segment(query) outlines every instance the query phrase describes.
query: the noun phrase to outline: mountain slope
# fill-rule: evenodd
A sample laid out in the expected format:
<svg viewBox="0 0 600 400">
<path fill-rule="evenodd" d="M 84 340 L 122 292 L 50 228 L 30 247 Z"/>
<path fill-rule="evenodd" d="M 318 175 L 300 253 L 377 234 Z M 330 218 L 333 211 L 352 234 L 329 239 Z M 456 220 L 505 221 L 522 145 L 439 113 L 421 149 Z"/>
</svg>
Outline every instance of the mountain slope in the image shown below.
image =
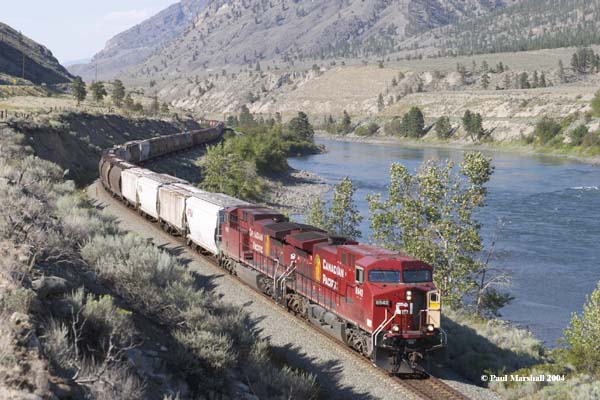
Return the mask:
<svg viewBox="0 0 600 400">
<path fill-rule="evenodd" d="M 105 79 L 112 78 L 129 67 L 140 63 L 160 48 L 182 36 L 187 27 L 206 6 L 210 0 L 182 0 L 139 24 L 117 35 L 108 41 L 104 49 L 94 56 L 90 63 L 70 66 L 69 69 L 73 74 L 81 76 L 85 79 L 91 79 L 95 77 L 97 65 L 99 79 Z"/>
<path fill-rule="evenodd" d="M 6 24 L 0 22 L 0 74 L 4 74 L 17 78 L 23 78 L 36 84 L 55 84 L 69 82 L 72 77 L 66 69 L 61 66 L 50 50 L 34 41 L 23 35 Z"/>
<path fill-rule="evenodd" d="M 408 49 L 434 47 L 444 54 L 451 52 L 457 54 L 480 54 L 515 51 L 522 51 L 596 44 L 600 44 L 600 0 L 524 0 L 512 6 L 495 9 L 490 13 L 430 31 L 415 37 L 404 43 L 401 47 Z"/>
<path fill-rule="evenodd" d="M 175 72 L 188 72 L 213 66 L 253 64 L 260 60 L 283 59 L 287 61 L 336 57 L 354 58 L 384 55 L 392 52 L 401 40 L 428 29 L 446 24 L 463 17 L 484 14 L 497 7 L 503 6 L 505 2 L 484 0 L 418 0 L 414 1 L 382 0 L 371 1 L 355 0 L 254 0 L 213 0 L 196 20 L 192 28 L 178 41 L 163 49 L 145 63 L 137 72 L 147 74 L 156 73 L 171 75 Z"/>
</svg>

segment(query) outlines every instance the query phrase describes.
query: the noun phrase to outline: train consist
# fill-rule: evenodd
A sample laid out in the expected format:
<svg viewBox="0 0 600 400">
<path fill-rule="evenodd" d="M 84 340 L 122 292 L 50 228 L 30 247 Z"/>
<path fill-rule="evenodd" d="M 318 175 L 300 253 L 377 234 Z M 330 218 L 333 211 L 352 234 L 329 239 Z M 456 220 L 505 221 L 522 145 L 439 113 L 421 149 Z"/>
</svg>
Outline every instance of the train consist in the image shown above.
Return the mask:
<svg viewBox="0 0 600 400">
<path fill-rule="evenodd" d="M 117 198 L 159 224 L 163 229 L 186 240 L 188 245 L 214 256 L 222 267 L 256 290 L 272 298 L 293 313 L 306 319 L 319 328 L 370 359 L 379 367 L 395 374 L 412 374 L 421 370 L 421 362 L 425 355 L 445 344 L 445 335 L 440 326 L 441 312 L 441 296 L 432 281 L 432 267 L 423 262 L 399 253 L 339 237 L 333 237 L 313 226 L 291 222 L 283 215 L 271 209 L 259 206 L 222 194 L 203 191 L 175 177 L 156 173 L 136 165 L 153 158 L 219 139 L 223 132 L 223 124 L 210 120 L 211 128 L 128 143 L 106 151 L 100 160 L 99 169 L 102 185 Z"/>
</svg>

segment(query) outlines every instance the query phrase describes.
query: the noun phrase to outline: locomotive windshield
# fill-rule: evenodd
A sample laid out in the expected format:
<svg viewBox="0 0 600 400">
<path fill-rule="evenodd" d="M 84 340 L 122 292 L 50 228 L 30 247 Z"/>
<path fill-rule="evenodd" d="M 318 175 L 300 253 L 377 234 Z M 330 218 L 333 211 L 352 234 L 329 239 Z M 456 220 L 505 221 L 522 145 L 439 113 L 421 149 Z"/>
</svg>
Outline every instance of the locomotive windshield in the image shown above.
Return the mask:
<svg viewBox="0 0 600 400">
<path fill-rule="evenodd" d="M 370 282 L 383 283 L 400 283 L 400 271 L 390 270 L 372 270 L 368 272 L 368 278 Z"/>
<path fill-rule="evenodd" d="M 407 283 L 432 282 L 431 270 L 405 270 L 403 273 L 403 282 Z"/>
</svg>

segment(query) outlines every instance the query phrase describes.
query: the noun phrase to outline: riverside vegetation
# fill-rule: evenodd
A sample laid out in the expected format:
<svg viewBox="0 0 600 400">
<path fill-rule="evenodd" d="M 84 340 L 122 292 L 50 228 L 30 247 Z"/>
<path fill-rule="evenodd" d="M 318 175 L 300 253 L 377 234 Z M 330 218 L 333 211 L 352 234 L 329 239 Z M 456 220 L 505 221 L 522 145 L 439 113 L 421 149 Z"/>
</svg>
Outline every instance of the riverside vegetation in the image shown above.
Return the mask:
<svg viewBox="0 0 600 400">
<path fill-rule="evenodd" d="M 315 153 L 322 150 L 314 142 L 314 130 L 305 113 L 301 112 L 287 123 L 283 123 L 280 116 L 266 120 L 254 118 L 245 105 L 238 116 L 231 116 L 227 121 L 228 126 L 241 133 L 227 134 L 224 141 L 208 148 L 203 166 L 204 178 L 200 186 L 204 189 L 223 193 L 246 200 L 253 201 L 264 199 L 267 191 L 263 177 L 287 173 L 289 169 L 287 158 L 293 155 Z"/>
<path fill-rule="evenodd" d="M 484 374 L 515 374 L 523 376 L 542 374 L 557 374 L 565 377 L 565 382 L 493 382 L 488 385 L 504 397 L 514 399 L 530 396 L 535 399 L 596 399 L 600 393 L 600 352 L 598 346 L 600 339 L 600 286 L 590 297 L 581 315 L 574 315 L 566 330 L 562 348 L 547 351 L 529 331 L 513 326 L 498 318 L 502 307 L 513 298 L 501 290 L 510 280 L 506 272 L 490 265 L 494 249 L 484 249 L 479 224 L 473 216 L 476 210 L 485 205 L 486 185 L 494 171 L 490 159 L 477 152 L 465 153 L 463 162 L 457 167 L 448 161 L 444 163 L 429 161 L 423 163 L 413 175 L 403 165 L 395 163 L 391 165 L 389 191 L 386 196 L 372 195 L 368 197 L 373 242 L 391 249 L 401 251 L 426 261 L 435 266 L 434 280 L 441 292 L 446 306 L 443 317 L 443 325 L 448 335 L 448 347 L 435 359 L 473 382 L 484 384 L 479 377 Z M 350 222 L 354 223 L 362 219 L 353 202 L 355 189 L 350 179 L 346 178 L 335 187 L 332 199 L 328 206 L 321 198 L 313 202 L 307 214 L 307 221 L 335 233 L 357 238 L 361 233 L 346 228 Z"/>
<path fill-rule="evenodd" d="M 49 398 L 58 393 L 75 398 L 215 398 L 238 398 L 245 395 L 239 388 L 252 381 L 252 389 L 246 390 L 261 398 L 315 398 L 318 389 L 314 378 L 274 360 L 267 343 L 253 327 L 253 322 L 245 312 L 220 300 L 217 295 L 197 287 L 195 276 L 185 268 L 178 259 L 136 235 L 121 231 L 116 222 L 91 206 L 71 181 L 64 181 L 64 171 L 57 165 L 34 156 L 23 135 L 10 128 L 3 128 L 0 137 L 0 196 L 4 202 L 0 215 L 0 314 L 3 323 L 0 327 L 0 375 L 2 396 L 25 396 L 30 393 Z"/>
</svg>

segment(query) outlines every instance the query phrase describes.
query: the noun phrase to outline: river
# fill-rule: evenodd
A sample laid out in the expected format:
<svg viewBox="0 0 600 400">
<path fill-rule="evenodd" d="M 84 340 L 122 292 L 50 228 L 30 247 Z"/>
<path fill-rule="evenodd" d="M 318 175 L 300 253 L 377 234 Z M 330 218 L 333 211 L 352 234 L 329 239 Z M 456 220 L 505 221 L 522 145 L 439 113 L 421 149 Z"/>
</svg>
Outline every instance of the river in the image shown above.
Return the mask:
<svg viewBox="0 0 600 400">
<path fill-rule="evenodd" d="M 600 279 L 600 168 L 560 158 L 540 155 L 525 155 L 494 151 L 485 153 L 492 157 L 495 172 L 488 186 L 489 190 L 486 207 L 476 216 L 482 225 L 483 236 L 488 243 L 493 235 L 497 236 L 494 264 L 510 271 L 513 280 L 509 290 L 516 298 L 510 305 L 501 310 L 502 317 L 529 329 L 548 346 L 556 346 L 556 342 L 569 322 L 571 313 L 580 311 L 587 295 L 591 293 Z M 328 153 L 290 159 L 289 163 L 294 168 L 316 173 L 332 184 L 338 183 L 344 176 L 349 176 L 357 187 L 355 200 L 364 218 L 360 228 L 363 233 L 361 241 L 368 242 L 370 236 L 367 204 L 365 198 L 368 193 L 385 193 L 389 178 L 389 167 L 392 162 L 400 162 L 413 171 L 425 159 L 450 159 L 458 162 L 462 161 L 463 150 L 435 148 L 407 148 L 397 144 L 370 144 L 317 139 L 317 143 L 327 145 Z"/>
</svg>

